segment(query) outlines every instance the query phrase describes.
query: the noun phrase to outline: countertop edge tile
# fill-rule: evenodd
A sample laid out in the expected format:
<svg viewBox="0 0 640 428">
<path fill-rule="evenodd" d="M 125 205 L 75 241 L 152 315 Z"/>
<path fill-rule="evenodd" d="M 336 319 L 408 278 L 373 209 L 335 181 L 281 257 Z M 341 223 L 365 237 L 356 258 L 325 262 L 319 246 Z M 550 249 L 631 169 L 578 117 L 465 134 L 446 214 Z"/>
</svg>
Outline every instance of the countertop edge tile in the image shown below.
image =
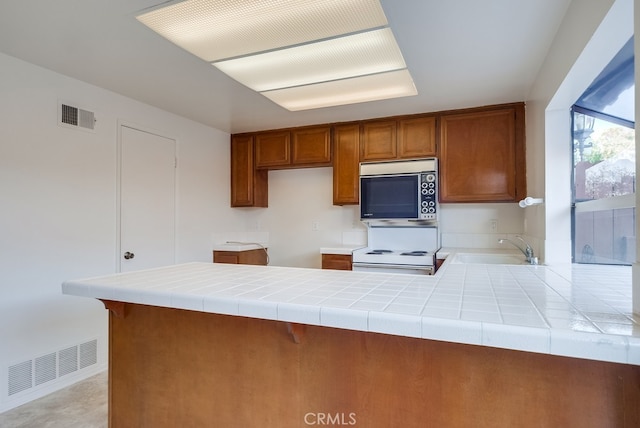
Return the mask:
<svg viewBox="0 0 640 428">
<path fill-rule="evenodd" d="M 482 326 L 480 322 L 469 321 L 465 321 L 457 319 L 451 319 L 424 317 L 422 319 L 422 338 L 426 339 L 451 342 L 474 345 L 482 345 Z"/>
<path fill-rule="evenodd" d="M 180 309 L 199 311 L 204 312 L 204 300 L 203 296 L 192 296 L 174 293 L 170 296 L 171 300 L 171 306 Z"/>
<path fill-rule="evenodd" d="M 635 365 L 640 365 L 640 340 L 634 339 L 628 338 L 628 352 L 627 363 Z"/>
<path fill-rule="evenodd" d="M 421 338 L 422 332 L 422 326 L 421 317 L 415 315 L 391 313 L 377 312 L 371 311 L 373 312 L 369 312 L 369 322 L 368 327 L 370 332 L 382 333 L 410 337 Z"/>
<path fill-rule="evenodd" d="M 254 250 L 259 249 L 268 248 L 268 244 L 264 243 L 224 243 L 222 244 L 218 244 L 213 246 L 213 251 L 221 251 L 240 252 Z"/>
<path fill-rule="evenodd" d="M 326 307 L 320 307 L 320 326 L 348 329 L 351 330 L 368 331 L 368 318 L 369 312 L 344 308 Z"/>
<path fill-rule="evenodd" d="M 352 246 L 346 246 L 324 247 L 320 247 L 320 254 L 326 254 L 347 255 L 351 255 L 354 250 L 365 247 L 363 245 L 356 245 Z"/>
<path fill-rule="evenodd" d="M 597 333 L 585 332 L 577 332 L 569 330 L 551 330 L 550 352 L 555 355 L 621 363 L 628 363 L 628 342 L 626 337 L 622 336 L 605 335 Z"/>
<path fill-rule="evenodd" d="M 171 292 L 166 291 L 150 290 L 146 289 L 138 291 L 138 301 L 135 303 L 139 303 L 153 306 L 172 307 L 171 301 L 172 296 Z"/>
<path fill-rule="evenodd" d="M 239 315 L 239 304 L 238 299 L 225 297 L 203 297 L 203 311 L 208 312 L 215 313 L 225 315 Z"/>
<path fill-rule="evenodd" d="M 77 296 L 82 297 L 93 297 L 92 291 L 88 285 L 80 284 L 73 282 L 66 282 L 62 284 L 62 293 L 64 294 Z"/>
<path fill-rule="evenodd" d="M 547 354 L 550 353 L 550 332 L 548 328 L 531 327 L 500 324 L 482 322 L 482 345 L 486 346 Z"/>
<path fill-rule="evenodd" d="M 278 319 L 277 303 L 270 301 L 250 300 L 238 299 L 238 315 L 242 316 L 265 319 L 276 320 Z"/>
<path fill-rule="evenodd" d="M 299 323 L 313 325 L 320 325 L 321 319 L 320 308 L 316 306 L 288 303 L 279 303 L 277 306 L 277 319 L 281 321 Z"/>
</svg>

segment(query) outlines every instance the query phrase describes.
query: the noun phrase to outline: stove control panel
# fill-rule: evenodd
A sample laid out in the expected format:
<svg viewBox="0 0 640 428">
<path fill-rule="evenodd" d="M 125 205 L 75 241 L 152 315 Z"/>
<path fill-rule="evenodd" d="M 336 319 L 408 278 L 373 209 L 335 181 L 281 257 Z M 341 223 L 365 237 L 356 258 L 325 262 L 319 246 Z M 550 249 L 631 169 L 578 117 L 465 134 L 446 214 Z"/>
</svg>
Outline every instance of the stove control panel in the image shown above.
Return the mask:
<svg viewBox="0 0 640 428">
<path fill-rule="evenodd" d="M 437 220 L 438 199 L 437 190 L 437 176 L 435 172 L 424 172 L 420 174 L 420 205 L 421 203 L 420 212 L 420 218 L 424 220 Z"/>
</svg>

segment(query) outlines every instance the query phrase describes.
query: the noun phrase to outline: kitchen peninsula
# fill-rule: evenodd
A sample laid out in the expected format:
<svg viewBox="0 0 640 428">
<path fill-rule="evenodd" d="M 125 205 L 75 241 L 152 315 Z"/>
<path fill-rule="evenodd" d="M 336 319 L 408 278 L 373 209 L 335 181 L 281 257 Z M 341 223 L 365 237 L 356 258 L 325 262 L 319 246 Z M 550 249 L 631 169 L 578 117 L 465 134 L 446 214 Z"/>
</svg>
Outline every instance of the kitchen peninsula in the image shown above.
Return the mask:
<svg viewBox="0 0 640 428">
<path fill-rule="evenodd" d="M 109 426 L 138 426 L 301 427 L 313 425 L 380 427 L 454 426 L 497 427 L 616 426 L 631 427 L 640 426 L 640 333 L 636 318 L 619 319 L 621 331 L 604 332 L 605 324 L 589 319 L 589 305 L 597 305 L 603 318 L 625 317 L 609 304 L 609 314 L 602 312 L 610 298 L 617 298 L 615 284 L 630 280 L 628 268 L 580 266 L 475 265 L 446 262 L 434 276 L 375 273 L 259 266 L 195 263 L 65 282 L 62 287 L 65 294 L 101 299 L 109 310 Z M 563 313 L 567 317 L 565 325 L 557 324 Z"/>
</svg>

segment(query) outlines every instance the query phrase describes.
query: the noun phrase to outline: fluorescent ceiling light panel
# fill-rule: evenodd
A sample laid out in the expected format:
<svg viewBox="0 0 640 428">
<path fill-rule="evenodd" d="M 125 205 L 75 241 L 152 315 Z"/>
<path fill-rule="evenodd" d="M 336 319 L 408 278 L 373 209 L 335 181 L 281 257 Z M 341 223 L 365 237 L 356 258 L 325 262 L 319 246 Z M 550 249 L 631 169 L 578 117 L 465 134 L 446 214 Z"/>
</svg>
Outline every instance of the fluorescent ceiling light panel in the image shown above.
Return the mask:
<svg viewBox="0 0 640 428">
<path fill-rule="evenodd" d="M 290 110 L 302 110 L 413 95 L 418 93 L 378 0 L 185 0 L 139 15 L 138 20 L 182 48 L 211 63 L 236 80 Z"/>
<path fill-rule="evenodd" d="M 341 80 L 263 92 L 262 94 L 276 103 L 291 111 L 295 111 L 342 105 L 416 95 L 417 90 L 407 69 L 396 71 Z"/>
<path fill-rule="evenodd" d="M 214 63 L 219 69 L 246 86 L 260 92 L 270 90 L 372 74 L 407 68 L 390 28 L 385 28 L 305 45 Z"/>
<path fill-rule="evenodd" d="M 388 25 L 379 0 L 268 0 L 264 1 L 248 0 L 187 0 L 142 14 L 136 19 L 177 45 L 209 62 L 286 47 Z"/>
</svg>

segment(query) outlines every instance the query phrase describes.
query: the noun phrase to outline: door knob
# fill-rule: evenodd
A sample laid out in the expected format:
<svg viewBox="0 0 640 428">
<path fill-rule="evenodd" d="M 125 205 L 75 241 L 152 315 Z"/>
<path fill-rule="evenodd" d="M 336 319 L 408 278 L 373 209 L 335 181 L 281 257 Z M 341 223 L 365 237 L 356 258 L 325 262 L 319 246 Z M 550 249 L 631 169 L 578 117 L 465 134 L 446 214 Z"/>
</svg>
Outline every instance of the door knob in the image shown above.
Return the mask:
<svg viewBox="0 0 640 428">
<path fill-rule="evenodd" d="M 124 258 L 128 260 L 134 258 L 135 254 L 130 252 L 125 252 L 124 254 Z"/>
</svg>

